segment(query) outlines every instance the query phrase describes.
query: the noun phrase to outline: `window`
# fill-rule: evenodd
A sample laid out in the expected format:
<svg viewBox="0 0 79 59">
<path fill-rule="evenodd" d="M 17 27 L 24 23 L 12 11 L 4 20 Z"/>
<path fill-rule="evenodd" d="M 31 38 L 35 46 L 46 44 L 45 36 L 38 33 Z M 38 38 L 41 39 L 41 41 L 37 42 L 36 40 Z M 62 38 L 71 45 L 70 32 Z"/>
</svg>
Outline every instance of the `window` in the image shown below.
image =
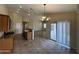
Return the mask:
<svg viewBox="0 0 79 59">
<path fill-rule="evenodd" d="M 46 28 L 46 23 L 44 23 L 44 28 Z"/>
</svg>

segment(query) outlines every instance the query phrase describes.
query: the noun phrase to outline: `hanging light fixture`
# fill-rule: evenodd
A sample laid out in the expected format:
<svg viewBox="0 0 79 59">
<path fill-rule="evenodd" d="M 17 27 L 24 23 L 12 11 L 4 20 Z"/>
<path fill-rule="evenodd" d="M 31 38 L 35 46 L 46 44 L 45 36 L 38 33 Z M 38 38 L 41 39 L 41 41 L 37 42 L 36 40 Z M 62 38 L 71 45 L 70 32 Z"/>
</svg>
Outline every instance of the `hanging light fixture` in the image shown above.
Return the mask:
<svg viewBox="0 0 79 59">
<path fill-rule="evenodd" d="M 45 8 L 46 4 L 42 4 L 44 5 L 44 15 L 41 19 L 41 21 L 45 23 L 49 21 L 50 18 L 46 17 L 45 12 Z"/>
</svg>

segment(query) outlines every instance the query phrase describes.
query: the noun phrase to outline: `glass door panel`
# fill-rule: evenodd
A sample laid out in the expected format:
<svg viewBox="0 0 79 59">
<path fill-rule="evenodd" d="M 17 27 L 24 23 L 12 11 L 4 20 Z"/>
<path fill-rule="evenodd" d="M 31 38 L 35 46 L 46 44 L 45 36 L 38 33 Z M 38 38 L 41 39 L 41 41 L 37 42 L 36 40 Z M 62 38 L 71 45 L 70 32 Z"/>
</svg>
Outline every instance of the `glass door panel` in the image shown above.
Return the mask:
<svg viewBox="0 0 79 59">
<path fill-rule="evenodd" d="M 58 21 L 60 22 L 52 23 L 51 26 L 51 39 L 56 41 L 60 43 L 69 47 L 70 45 L 70 23 L 67 21 Z"/>
<path fill-rule="evenodd" d="M 56 23 L 52 23 L 51 26 L 51 39 L 56 41 Z"/>
</svg>

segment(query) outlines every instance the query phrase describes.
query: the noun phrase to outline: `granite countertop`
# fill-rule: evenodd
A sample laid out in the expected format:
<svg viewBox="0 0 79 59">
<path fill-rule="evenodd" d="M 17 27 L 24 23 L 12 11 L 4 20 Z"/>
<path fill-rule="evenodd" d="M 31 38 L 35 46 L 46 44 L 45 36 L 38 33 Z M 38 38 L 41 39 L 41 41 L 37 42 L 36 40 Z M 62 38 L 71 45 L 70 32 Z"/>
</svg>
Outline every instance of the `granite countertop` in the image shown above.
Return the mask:
<svg viewBox="0 0 79 59">
<path fill-rule="evenodd" d="M 8 35 L 10 34 L 6 35 L 4 35 L 0 38 L 2 39 L 3 38 L 13 38 L 15 36 L 12 34 Z"/>
<path fill-rule="evenodd" d="M 24 32 L 32 32 L 32 29 L 25 29 Z"/>
</svg>

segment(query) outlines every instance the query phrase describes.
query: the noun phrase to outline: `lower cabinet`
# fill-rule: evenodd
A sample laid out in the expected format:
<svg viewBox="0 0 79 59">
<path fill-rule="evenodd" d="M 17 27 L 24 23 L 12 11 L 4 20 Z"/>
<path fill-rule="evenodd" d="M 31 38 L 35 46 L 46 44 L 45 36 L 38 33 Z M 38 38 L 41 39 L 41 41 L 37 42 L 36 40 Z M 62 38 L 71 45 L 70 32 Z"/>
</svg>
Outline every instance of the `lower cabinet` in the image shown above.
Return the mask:
<svg viewBox="0 0 79 59">
<path fill-rule="evenodd" d="M 24 32 L 24 34 L 23 35 L 26 40 L 32 40 L 32 32 Z"/>
<path fill-rule="evenodd" d="M 1 38 L 0 41 L 0 53 L 11 53 L 13 49 L 13 38 Z"/>
<path fill-rule="evenodd" d="M 27 38 L 28 40 L 32 40 L 32 32 L 27 32 Z"/>
</svg>

